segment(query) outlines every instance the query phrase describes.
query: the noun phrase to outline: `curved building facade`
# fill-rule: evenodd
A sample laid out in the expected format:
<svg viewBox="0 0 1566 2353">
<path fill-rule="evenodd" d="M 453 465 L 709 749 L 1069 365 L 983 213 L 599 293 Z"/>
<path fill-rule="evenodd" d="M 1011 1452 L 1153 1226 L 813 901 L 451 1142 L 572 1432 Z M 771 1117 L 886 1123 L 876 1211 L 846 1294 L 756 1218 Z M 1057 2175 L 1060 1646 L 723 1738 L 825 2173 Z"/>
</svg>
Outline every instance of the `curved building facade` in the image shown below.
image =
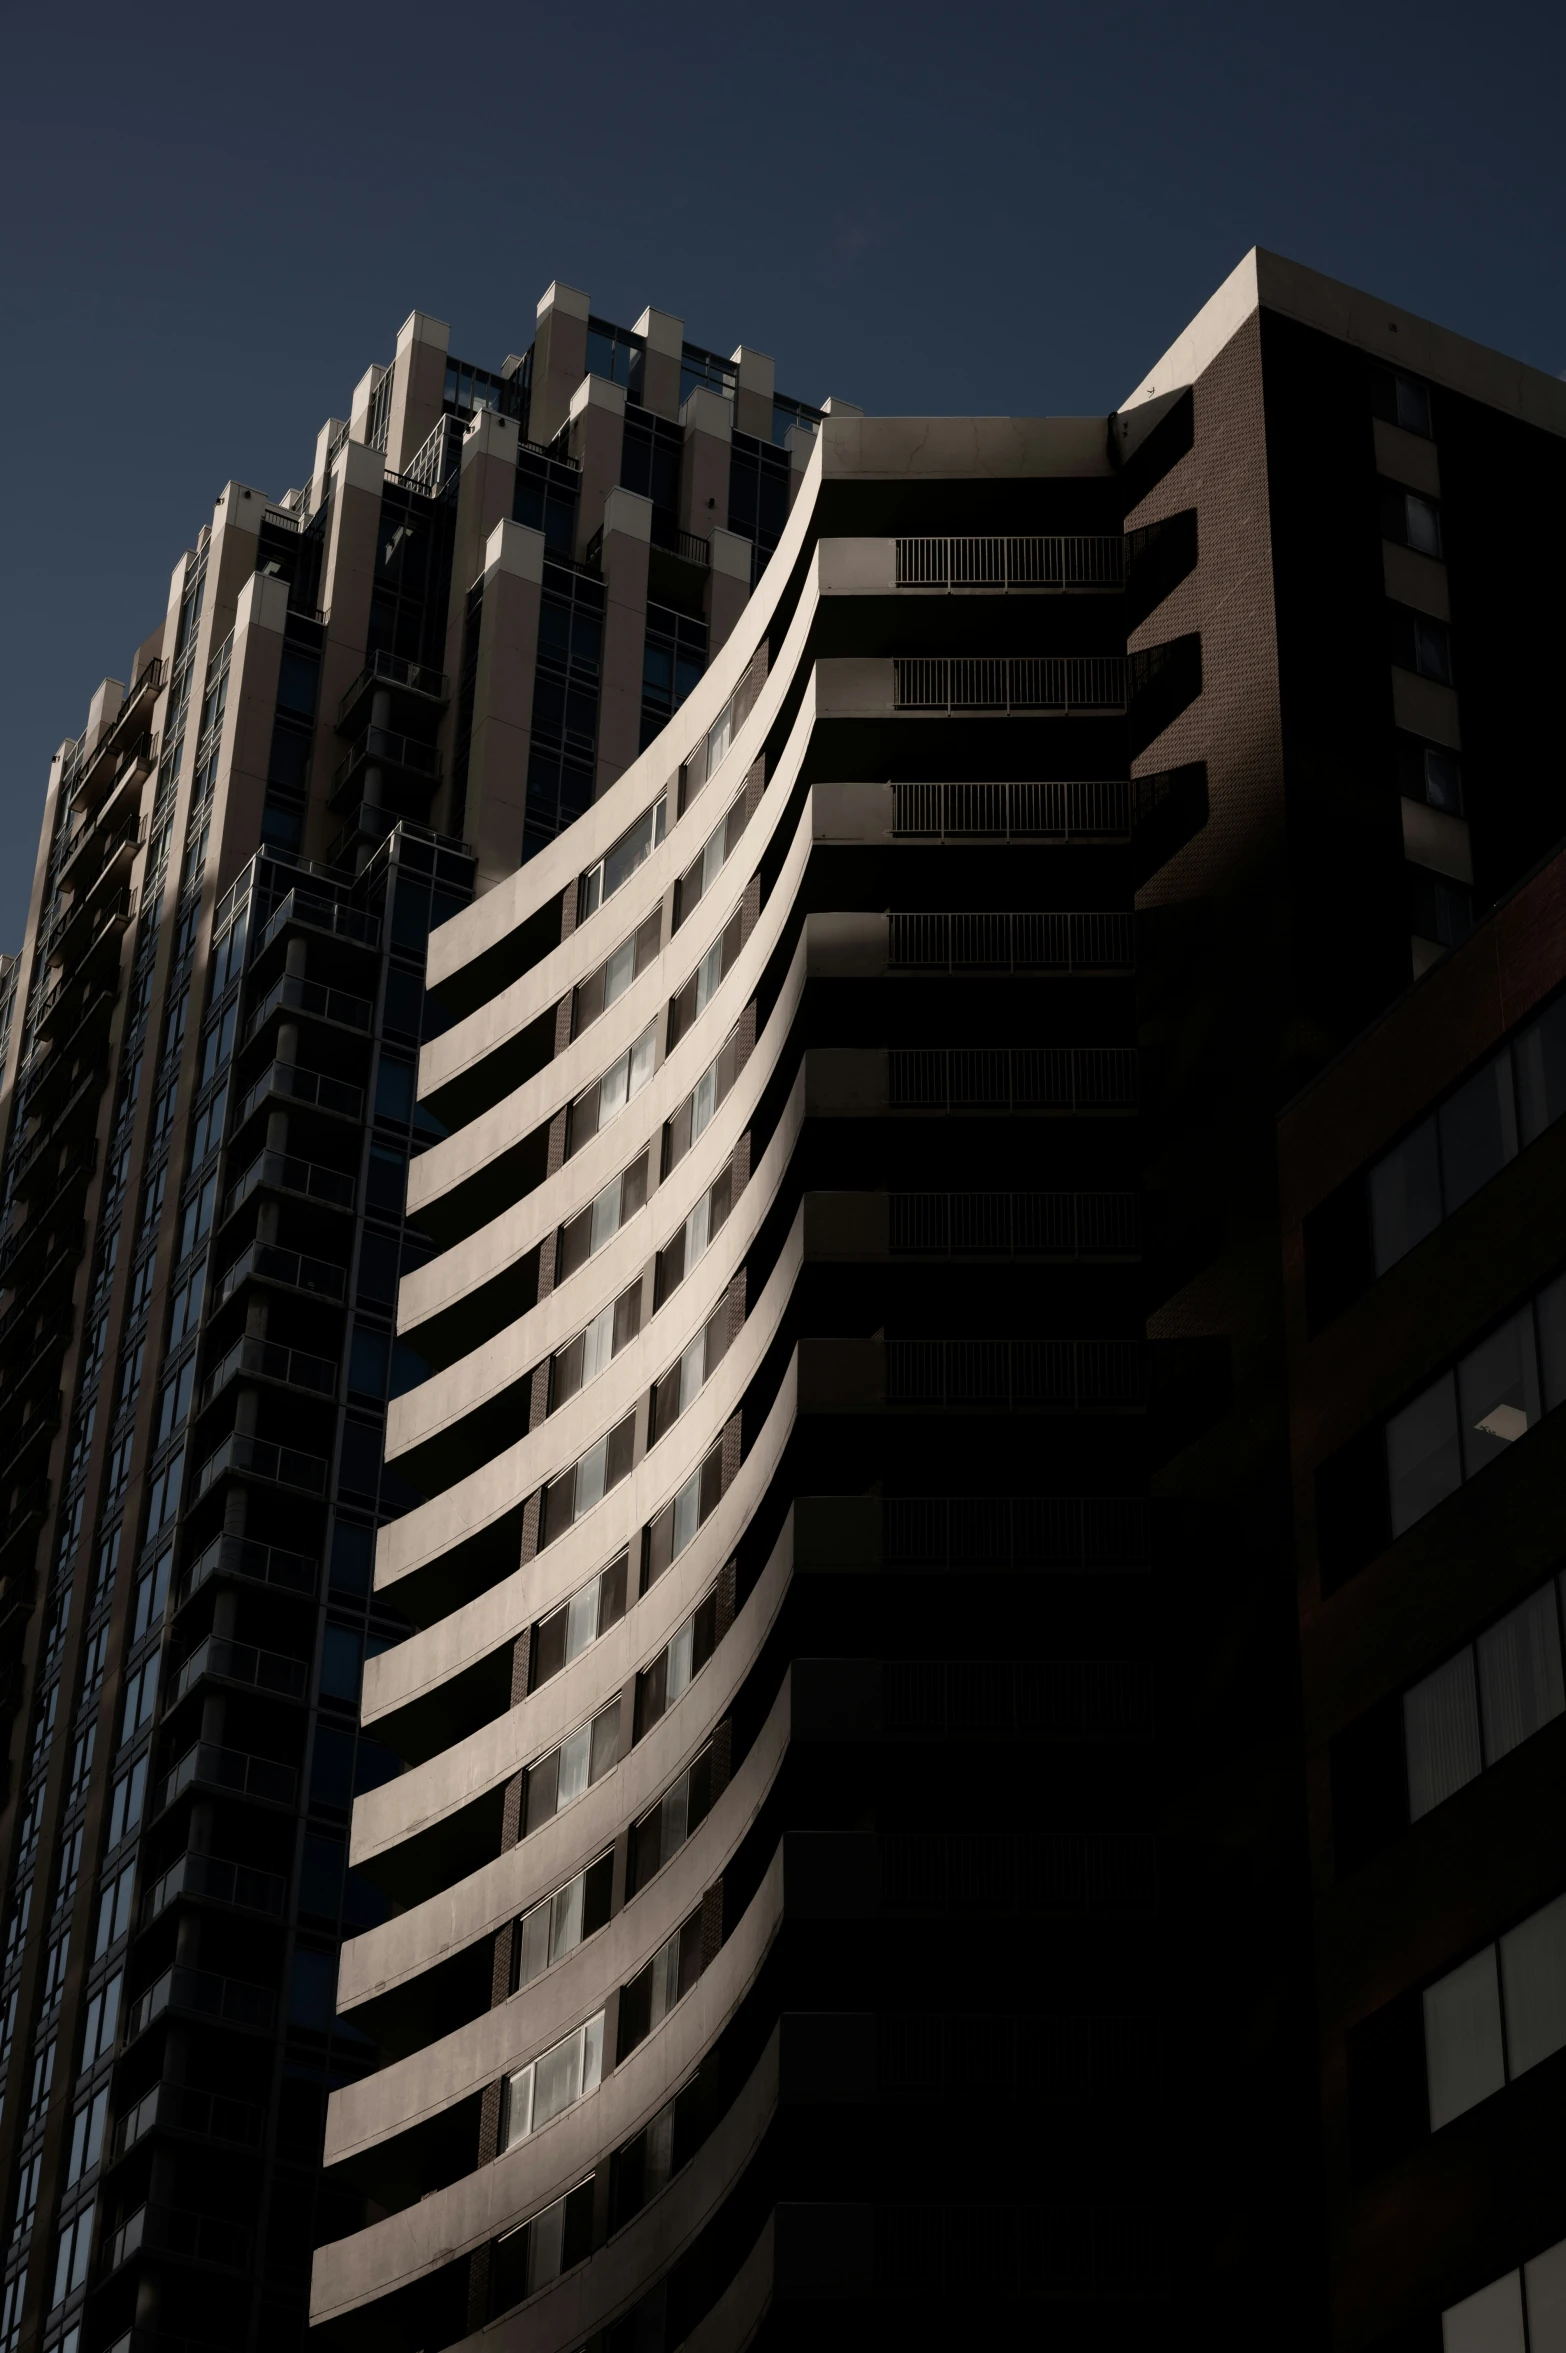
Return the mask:
<svg viewBox="0 0 1566 2353">
<path fill-rule="evenodd" d="M 413 1165 L 409 1209 L 441 1247 L 402 1287 L 400 1336 L 428 1370 L 391 1408 L 387 1457 L 427 1500 L 381 1531 L 376 1586 L 417 1630 L 367 1667 L 363 1719 L 406 1768 L 355 1806 L 352 1859 L 400 1908 L 343 1950 L 338 2005 L 392 2056 L 332 2101 L 325 2157 L 385 2218 L 317 2253 L 313 2316 L 349 2342 L 579 2348 L 743 2344 L 757 2329 L 861 2343 L 873 2312 L 905 2342 L 947 2340 L 958 2316 L 1048 2295 L 1066 2342 L 1133 2343 L 1161 2275 L 1152 2151 L 1150 1656 L 1135 1004 L 1120 490 L 1101 421 L 898 421 L 827 415 L 780 546 L 726 645 L 670 727 L 568 833 L 433 937 L 429 983 L 454 1021 L 421 1061 L 421 1100 L 450 1131 Z"/>
</svg>

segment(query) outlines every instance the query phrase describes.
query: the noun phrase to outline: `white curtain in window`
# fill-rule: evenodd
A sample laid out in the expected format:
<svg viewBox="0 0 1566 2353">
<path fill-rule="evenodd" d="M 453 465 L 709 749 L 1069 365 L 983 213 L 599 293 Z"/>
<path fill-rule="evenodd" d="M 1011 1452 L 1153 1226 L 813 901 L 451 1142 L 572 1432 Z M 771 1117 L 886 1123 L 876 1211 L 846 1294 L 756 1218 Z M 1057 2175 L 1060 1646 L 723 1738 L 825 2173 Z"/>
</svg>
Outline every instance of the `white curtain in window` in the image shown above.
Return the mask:
<svg viewBox="0 0 1566 2353">
<path fill-rule="evenodd" d="M 1482 1763 L 1472 1655 L 1467 1649 L 1405 1694 L 1404 1709 L 1410 1819 L 1416 1821 L 1479 1774 Z"/>
<path fill-rule="evenodd" d="M 1566 1709 L 1554 1587 L 1546 1586 L 1528 1598 L 1478 1642 L 1479 1675 L 1487 1759 L 1493 1763 Z"/>
<path fill-rule="evenodd" d="M 1523 2266 L 1531 2353 L 1566 2353 L 1566 2240 L 1560 2241 Z"/>
<path fill-rule="evenodd" d="M 1442 2353 L 1528 2353 L 1523 2324 L 1520 2274 L 1513 2272 L 1442 2313 Z"/>
<path fill-rule="evenodd" d="M 1495 1948 L 1488 1947 L 1425 1991 L 1423 2000 L 1430 2123 L 1433 2132 L 1501 2088 L 1505 2080 Z"/>
<path fill-rule="evenodd" d="M 1566 2046 L 1566 1896 L 1562 1896 L 1517 1926 L 1500 1940 L 1501 1970 L 1505 1999 L 1510 2074 L 1514 2077 Z"/>
</svg>

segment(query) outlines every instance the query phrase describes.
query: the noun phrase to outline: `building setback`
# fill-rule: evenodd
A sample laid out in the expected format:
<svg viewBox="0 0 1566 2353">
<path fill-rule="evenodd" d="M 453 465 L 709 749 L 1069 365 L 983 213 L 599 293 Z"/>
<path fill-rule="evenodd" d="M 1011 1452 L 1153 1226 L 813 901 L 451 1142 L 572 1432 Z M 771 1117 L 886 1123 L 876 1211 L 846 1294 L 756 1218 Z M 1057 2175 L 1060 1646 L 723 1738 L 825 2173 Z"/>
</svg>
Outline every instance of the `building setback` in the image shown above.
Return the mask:
<svg viewBox="0 0 1566 2353">
<path fill-rule="evenodd" d="M 414 1101 L 417 1048 L 442 1017 L 422 985 L 428 933 L 572 820 L 666 720 L 730 629 L 781 526 L 816 412 L 774 398 L 770 360 L 701 351 L 665 313 L 616 329 L 561 286 L 542 300 L 532 350 L 493 373 L 454 359 L 440 323 L 416 314 L 319 439 L 309 484 L 277 500 L 232 482 L 173 578 L 166 617 L 53 763 L 24 949 L 3 975 L 5 1215 L 0 1245 L 0 1592 L 10 1744 L 0 2025 L 5 2122 L 0 2346 L 276 2348 L 304 2341 L 311 2246 L 359 2220 L 318 2178 L 325 2091 L 369 2064 L 370 2047 L 331 2016 L 339 1935 L 381 1918 L 385 1899 L 344 1865 L 351 1795 L 397 1769 L 391 1752 L 355 1730 L 361 1662 L 406 1629 L 369 1590 L 375 1525 L 410 1499 L 381 1459 L 386 1394 L 406 1376 L 392 1326 L 397 1282 L 430 1248 L 403 1210 L 408 1162 L 439 1129 Z"/>
<path fill-rule="evenodd" d="M 1547 2273 L 1506 2274 L 1566 2238 L 1564 2202 L 1541 2165 L 1509 2237 L 1482 2203 L 1420 2236 L 1394 2211 L 1412 2140 L 1345 2158 L 1359 2112 L 1432 2121 L 1430 1989 L 1496 1944 L 1504 2071 L 1519 1923 L 1553 1917 L 1547 1829 L 1502 1903 L 1472 1842 L 1446 1843 L 1440 1931 L 1410 1892 L 1443 1823 L 1395 1830 L 1336 1887 L 1337 1738 L 1369 1709 L 1384 1777 L 1408 1680 L 1437 1673 L 1430 1606 L 1396 1638 L 1402 1537 L 1333 1602 L 1314 1597 L 1318 1421 L 1359 1446 L 1330 1492 L 1354 1527 L 1389 1459 L 1370 1343 L 1316 1413 L 1299 1289 L 1321 1209 L 1527 1010 L 1454 1048 L 1432 1013 L 1484 959 L 1470 925 L 1547 851 L 1557 830 L 1545 706 L 1515 690 L 1560 640 L 1565 594 L 1536 519 L 1563 491 L 1566 387 L 1258 251 L 1109 419 L 893 420 L 781 401 L 758 354 L 705 354 L 656 311 L 626 333 L 552 287 L 529 354 L 487 374 L 417 313 L 285 502 L 230 484 L 134 669 L 56 766 L 11 1025 L 0 1367 L 14 1394 L 0 1571 L 15 1641 L 5 1959 L 7 2175 L 0 2353 L 299 2342 L 306 2284 L 319 2344 L 639 2350 L 1048 2330 L 1064 2346 L 1455 2345 L 1453 2308 L 1513 2292 L 1545 2344 Z M 1453 1574 L 1448 1646 L 1483 1642 L 1551 1568 L 1519 1550 L 1492 1590 Z M 1333 1061 L 1388 1009 L 1439 1056 Z M 1440 2131 L 1505 2133 L 1542 2072 Z M 1541 2000 L 1566 2000 L 1546 1926 L 1527 1944 Z M 1399 1381 L 1445 1376 L 1388 1326 Z"/>
</svg>

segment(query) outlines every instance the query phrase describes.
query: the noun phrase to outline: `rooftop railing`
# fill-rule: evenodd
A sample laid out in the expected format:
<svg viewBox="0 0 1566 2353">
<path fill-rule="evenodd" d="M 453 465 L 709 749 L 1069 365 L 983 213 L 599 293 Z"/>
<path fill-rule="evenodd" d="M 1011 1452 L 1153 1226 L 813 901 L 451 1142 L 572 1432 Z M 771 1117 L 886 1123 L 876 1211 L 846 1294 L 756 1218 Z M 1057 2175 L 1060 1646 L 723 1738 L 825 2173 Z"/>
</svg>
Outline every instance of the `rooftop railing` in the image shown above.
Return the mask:
<svg viewBox="0 0 1566 2353">
<path fill-rule="evenodd" d="M 898 587 L 999 590 L 1119 589 L 1124 576 L 1124 540 L 1118 535 L 901 537 L 896 540 L 896 574 Z"/>
<path fill-rule="evenodd" d="M 1126 697 L 1126 658 L 1122 655 L 1066 657 L 928 657 L 894 658 L 895 708 L 946 713 L 965 711 L 1003 714 L 1059 710 L 1123 710 Z"/>
</svg>

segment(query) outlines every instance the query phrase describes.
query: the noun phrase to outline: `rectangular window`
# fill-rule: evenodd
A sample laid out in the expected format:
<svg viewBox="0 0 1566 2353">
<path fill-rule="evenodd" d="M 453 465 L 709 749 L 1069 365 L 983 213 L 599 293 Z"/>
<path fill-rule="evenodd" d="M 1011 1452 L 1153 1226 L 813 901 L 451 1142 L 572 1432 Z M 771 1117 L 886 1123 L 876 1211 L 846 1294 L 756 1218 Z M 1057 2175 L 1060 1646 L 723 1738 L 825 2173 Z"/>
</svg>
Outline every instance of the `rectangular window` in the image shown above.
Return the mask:
<svg viewBox="0 0 1566 2353">
<path fill-rule="evenodd" d="M 502 2149 L 514 2147 L 581 2099 L 598 2090 L 602 2070 L 604 2013 L 600 2012 L 506 2081 Z"/>
<path fill-rule="evenodd" d="M 666 798 L 661 794 L 657 801 L 583 877 L 579 890 L 578 922 L 584 921 L 622 886 L 664 839 L 666 828 Z"/>
<path fill-rule="evenodd" d="M 618 1762 L 620 1707 L 618 1697 L 588 1724 L 580 1727 L 564 1743 L 527 1770 L 525 1810 L 524 1837 L 582 1795 Z"/>
<path fill-rule="evenodd" d="M 635 1417 L 634 1411 L 591 1446 L 578 1462 L 544 1489 L 541 1517 L 541 1544 L 552 1542 L 630 1474 L 634 1449 Z"/>
<path fill-rule="evenodd" d="M 684 1224 L 659 1256 L 657 1278 L 657 1296 L 660 1306 L 693 1268 L 727 1220 L 733 1196 L 733 1163 L 725 1168 L 689 1214 Z"/>
<path fill-rule="evenodd" d="M 634 933 L 620 943 L 603 965 L 575 988 L 573 1004 L 572 1037 L 578 1036 L 601 1016 L 652 963 L 660 950 L 662 910 L 660 905 L 643 922 Z"/>
<path fill-rule="evenodd" d="M 645 1593 L 685 1549 L 721 1499 L 723 1488 L 721 1440 L 645 1530 L 641 1591 Z"/>
<path fill-rule="evenodd" d="M 1423 1997 L 1426 2069 L 1430 2128 L 1432 2133 L 1566 2046 L 1566 1895 L 1561 1895 L 1427 1988 Z"/>
<path fill-rule="evenodd" d="M 642 1285 L 639 1280 L 606 1307 L 552 1359 L 548 1408 L 552 1413 L 597 1377 L 640 1330 Z"/>
<path fill-rule="evenodd" d="M 715 1586 L 688 1620 L 678 1629 L 663 1652 L 638 1675 L 635 1704 L 635 1738 L 640 1740 L 680 1698 L 710 1658 L 716 1646 L 718 1622 L 718 1594 Z"/>
<path fill-rule="evenodd" d="M 1439 560 L 1443 553 L 1439 507 L 1435 502 L 1395 484 L 1385 483 L 1380 486 L 1382 537 Z"/>
<path fill-rule="evenodd" d="M 530 1653 L 531 1665 L 530 1688 L 537 1689 L 570 1663 L 623 1616 L 626 1608 L 628 1557 L 623 1551 L 608 1567 L 534 1627 Z"/>
<path fill-rule="evenodd" d="M 551 1896 L 536 1904 L 518 1921 L 514 1952 L 514 1991 L 527 1984 L 608 1922 L 612 1889 L 613 1855 L 610 1850 Z"/>
<path fill-rule="evenodd" d="M 701 1909 L 698 1905 L 640 1973 L 621 1989 L 616 2057 L 621 2061 L 656 2027 L 697 1980 L 702 1972 Z"/>
<path fill-rule="evenodd" d="M 1377 369 L 1373 377 L 1372 402 L 1374 413 L 1385 421 L 1424 438 L 1433 437 L 1429 388 L 1412 377 L 1388 369 Z"/>
<path fill-rule="evenodd" d="M 709 1743 L 654 1807 L 634 1825 L 629 1850 L 629 1893 L 638 1893 L 679 1850 L 706 1817 L 712 1802 L 712 1747 Z"/>
<path fill-rule="evenodd" d="M 707 841 L 701 854 L 679 879 L 676 889 L 674 924 L 676 930 L 689 918 L 703 897 L 711 888 L 736 848 L 747 826 L 749 813 L 749 794 L 742 790 Z"/>
<path fill-rule="evenodd" d="M 630 1218 L 645 1206 L 647 1195 L 647 1156 L 645 1152 L 604 1187 L 589 1206 L 560 1230 L 557 1281 L 563 1281 L 596 1254 Z"/>
<path fill-rule="evenodd" d="M 715 1060 L 664 1127 L 663 1176 L 667 1178 L 704 1131 L 726 1099 L 741 1068 L 739 1031 L 736 1025 Z"/>
<path fill-rule="evenodd" d="M 692 1404 L 727 1351 L 730 1341 L 729 1303 L 726 1295 L 705 1325 L 687 1345 L 679 1360 L 655 1385 L 650 1419 L 649 1444 L 655 1443 Z"/>
</svg>

